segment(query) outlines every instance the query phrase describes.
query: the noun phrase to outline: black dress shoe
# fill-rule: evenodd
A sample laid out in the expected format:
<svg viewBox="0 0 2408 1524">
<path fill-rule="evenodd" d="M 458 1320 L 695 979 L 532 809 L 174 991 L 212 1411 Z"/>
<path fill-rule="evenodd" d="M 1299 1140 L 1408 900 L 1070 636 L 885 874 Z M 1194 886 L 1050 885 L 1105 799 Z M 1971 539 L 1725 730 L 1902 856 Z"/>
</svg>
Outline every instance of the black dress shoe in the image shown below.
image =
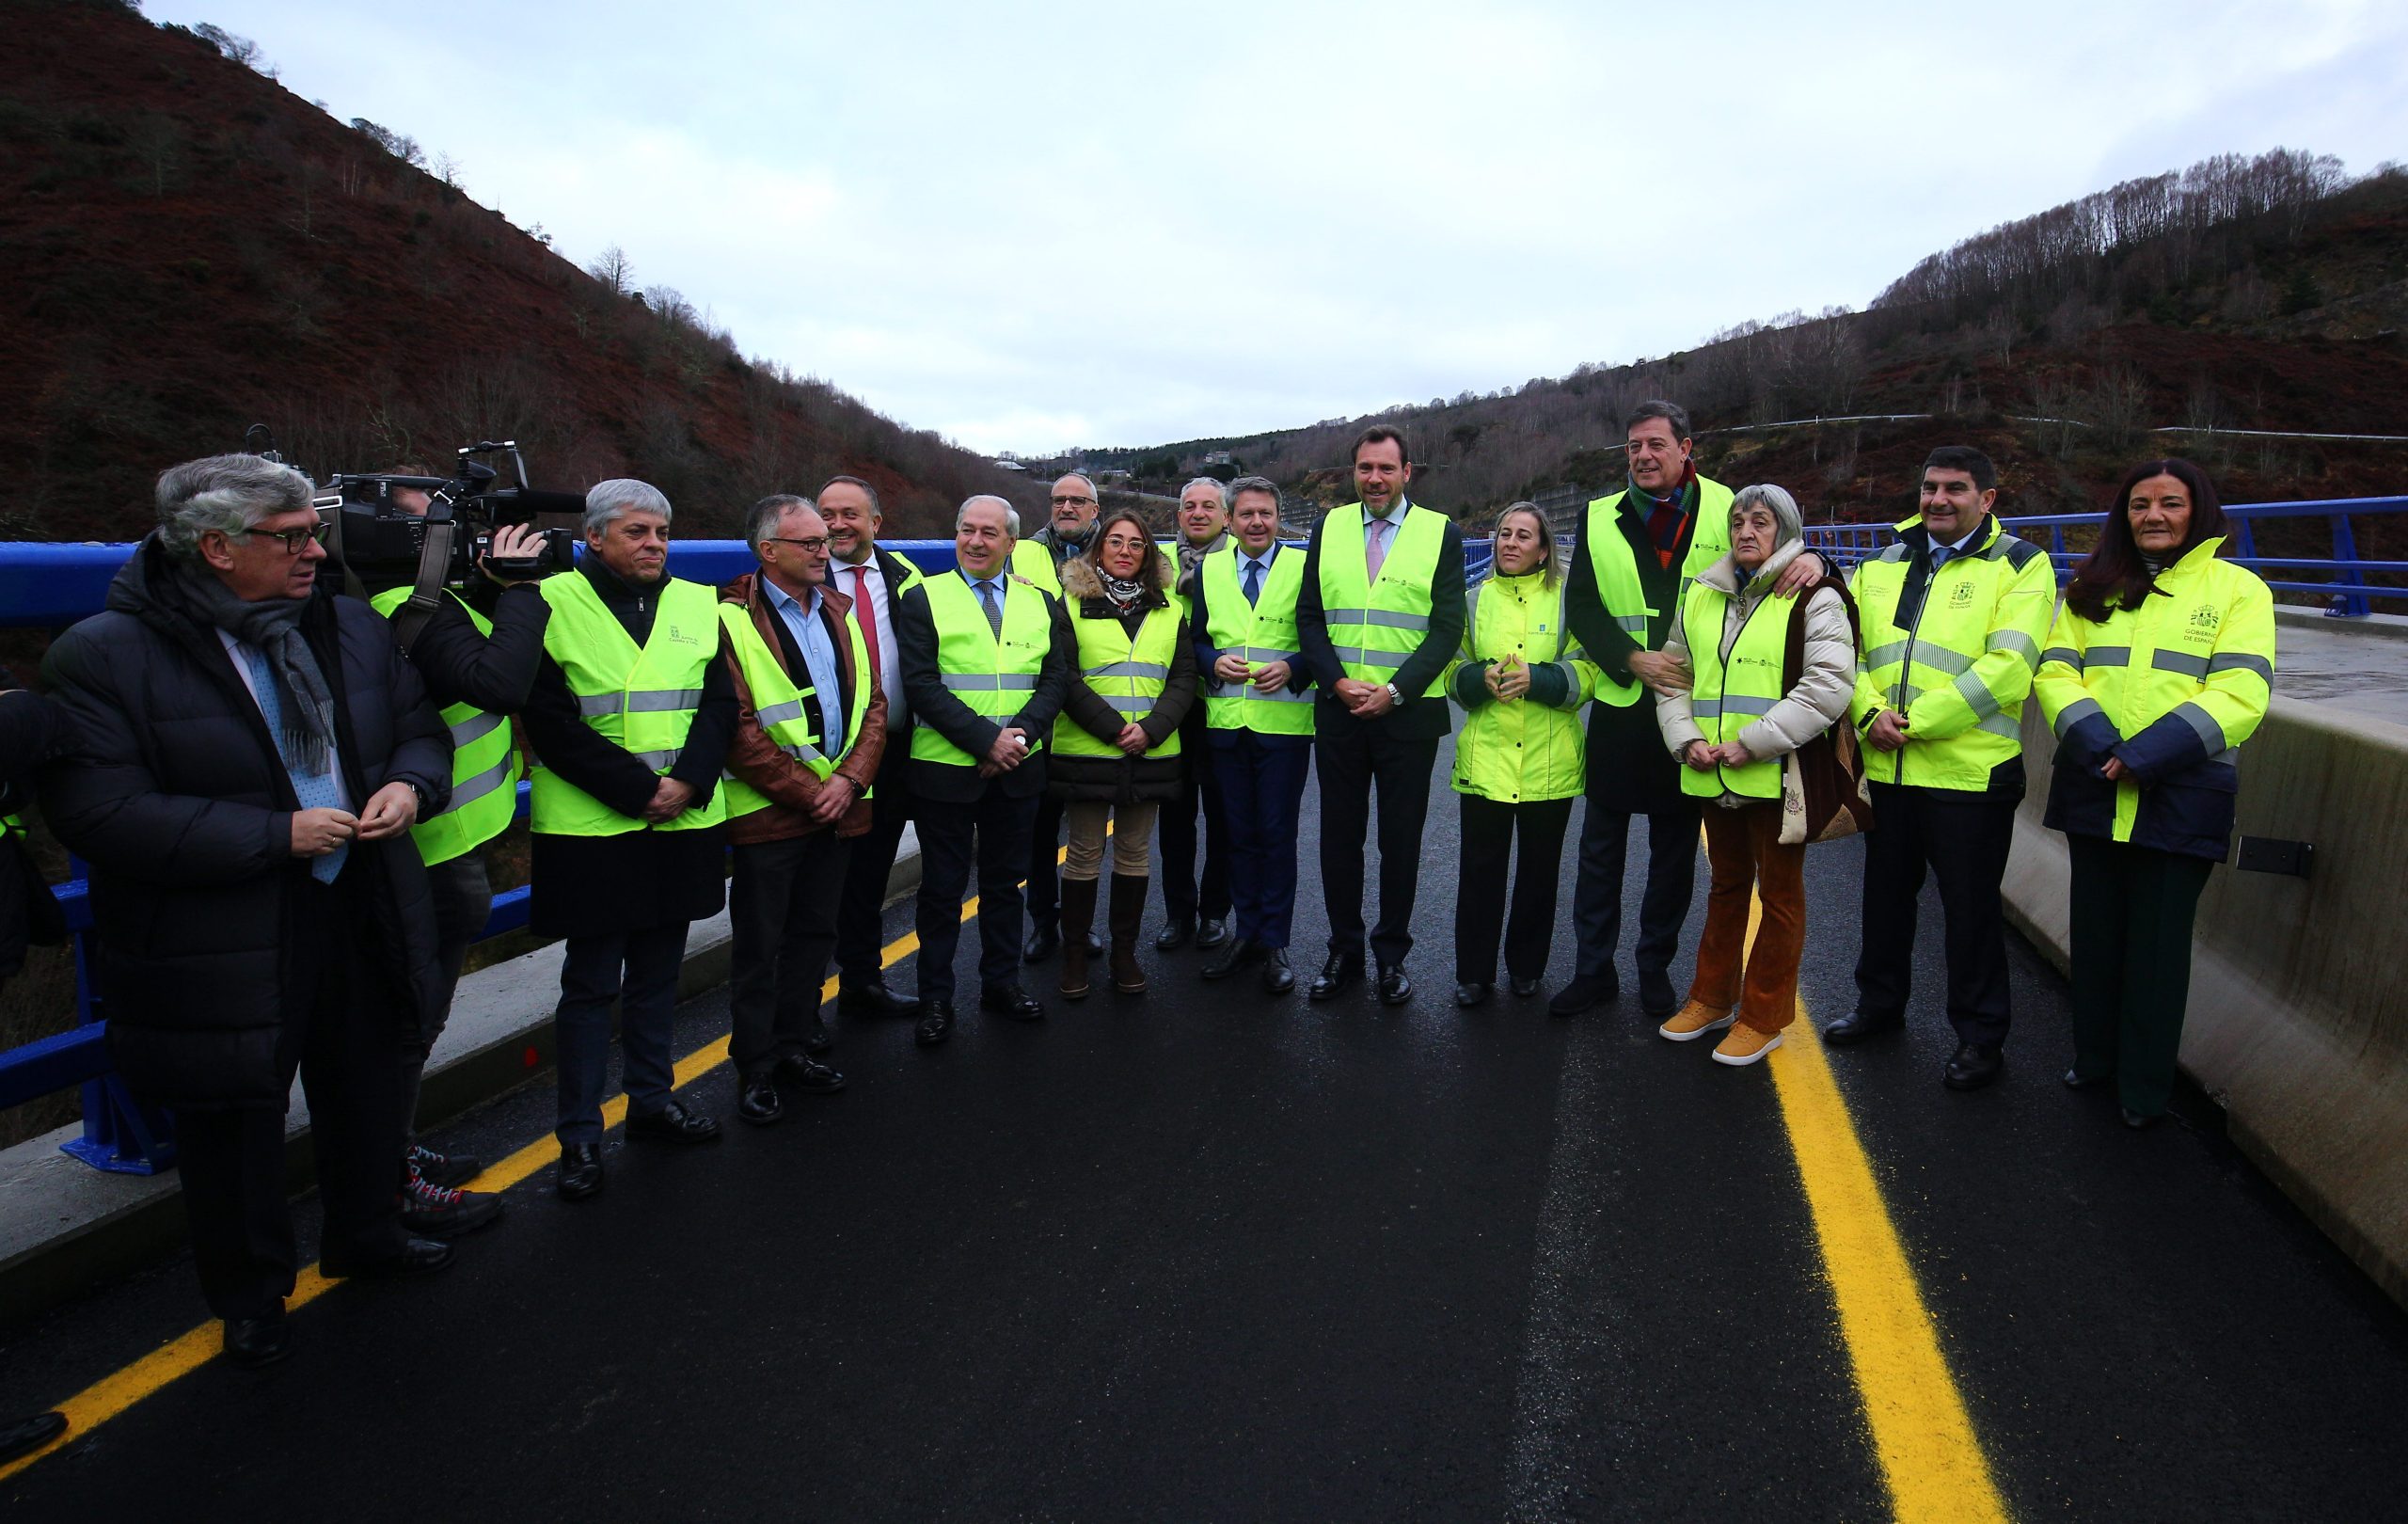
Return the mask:
<svg viewBox="0 0 2408 1524">
<path fill-rule="evenodd" d="M 1379 968 L 1376 984 L 1377 996 L 1383 1005 L 1397 1006 L 1408 1002 L 1412 996 L 1412 987 L 1401 965 L 1385 965 Z"/>
<path fill-rule="evenodd" d="M 769 1125 L 783 1119 L 784 1113 L 783 1100 L 777 1087 L 774 1071 L 764 1071 L 741 1079 L 739 1087 L 737 1110 L 740 1119 L 753 1125 Z"/>
<path fill-rule="evenodd" d="M 1056 953 L 1061 945 L 1058 927 L 1046 925 L 1033 927 L 1026 940 L 1022 954 L 1024 961 L 1032 963 L 1043 961 Z"/>
<path fill-rule="evenodd" d="M 1210 950 L 1219 947 L 1229 940 L 1230 932 L 1226 918 L 1214 918 L 1207 917 L 1200 920 L 1196 936 L 1196 945 L 1201 950 Z"/>
<path fill-rule="evenodd" d="M 2114 1075 L 2083 1076 L 2076 1068 L 2068 1068 L 2060 1077 L 2067 1087 L 2077 1090 L 2096 1088 L 2108 1083 L 2113 1079 Z"/>
<path fill-rule="evenodd" d="M 577 1200 L 591 1198 L 602 1189 L 605 1177 L 600 1145 L 592 1143 L 563 1143 L 556 1172 L 556 1192 L 562 1199 Z"/>
<path fill-rule="evenodd" d="M 924 1047 L 941 1044 L 948 1039 L 955 1021 L 954 1012 L 950 1001 L 931 1000 L 924 1003 L 922 1018 L 915 1030 L 914 1039 L 916 1044 Z"/>
<path fill-rule="evenodd" d="M 1550 1015 L 1563 1017 L 1577 1015 L 1600 1004 L 1615 1000 L 1619 994 L 1619 976 L 1610 969 L 1601 976 L 1577 976 L 1549 1000 L 1548 1010 Z"/>
<path fill-rule="evenodd" d="M 1642 1013 L 1650 1018 L 1668 1019 L 1675 1012 L 1681 1003 L 1667 971 L 1659 969 L 1640 969 L 1638 973 L 1639 996 Z"/>
<path fill-rule="evenodd" d="M 1206 980 L 1217 980 L 1230 976 L 1263 956 L 1265 950 L 1247 939 L 1226 939 L 1221 955 L 1202 966 L 1198 973 Z"/>
<path fill-rule="evenodd" d="M 1363 963 L 1358 956 L 1333 951 L 1328 956 L 1320 972 L 1309 986 L 1308 997 L 1311 1001 L 1320 1002 L 1334 999 L 1361 979 L 1363 973 Z"/>
<path fill-rule="evenodd" d="M 1263 955 L 1264 966 L 1260 980 L 1266 993 L 1284 994 L 1293 992 L 1296 980 L 1286 949 L 1269 949 Z"/>
<path fill-rule="evenodd" d="M 1902 1012 L 1881 1013 L 1860 1008 L 1830 1023 L 1821 1032 L 1822 1040 L 1828 1045 L 1846 1046 L 1903 1030 L 1906 1022 Z"/>
<path fill-rule="evenodd" d="M 888 1017 L 910 1017 L 918 1015 L 921 1003 L 917 997 L 899 993 L 879 979 L 852 985 L 839 985 L 838 1008 L 841 1013 Z"/>
<path fill-rule="evenodd" d="M 1173 951 L 1184 945 L 1195 936 L 1196 928 L 1194 916 L 1173 916 L 1168 918 L 1152 943 L 1157 951 Z"/>
<path fill-rule="evenodd" d="M 327 1278 L 405 1278 L 431 1275 L 449 1268 L 455 1261 L 455 1249 L 448 1243 L 414 1237 L 406 1239 L 402 1249 L 393 1255 L 355 1262 L 328 1254 L 322 1254 L 320 1271 Z"/>
<path fill-rule="evenodd" d="M 1459 1007 L 1471 1008 L 1484 1004 L 1493 994 L 1493 985 L 1482 982 L 1460 982 L 1455 986 L 1454 996 L 1455 1002 Z M 1385 1000 L 1385 974 L 1384 970 L 1383 985 Z"/>
<path fill-rule="evenodd" d="M 66 1431 L 69 1422 L 62 1413 L 50 1411 L 0 1426 L 0 1466 L 46 1446 Z"/>
<path fill-rule="evenodd" d="M 222 1341 L 223 1352 L 234 1364 L 246 1368 L 263 1367 L 282 1360 L 291 1353 L 289 1326 L 283 1302 L 277 1299 L 267 1311 L 252 1317 L 229 1319 L 224 1324 Z"/>
<path fill-rule="evenodd" d="M 2003 1071 L 2003 1054 L 1999 1044 L 1961 1043 L 1943 1070 L 1943 1084 L 1950 1088 L 1959 1090 L 1978 1089 L 1996 1081 Z"/>
<path fill-rule="evenodd" d="M 788 1054 L 780 1059 L 774 1070 L 776 1079 L 806 1092 L 818 1094 L 832 1093 L 843 1089 L 847 1083 L 845 1075 L 832 1067 L 802 1055 Z"/>
<path fill-rule="evenodd" d="M 826 1052 L 832 1045 L 832 1040 L 821 1015 L 815 1011 L 805 1030 L 803 1044 L 805 1053 L 815 1055 Z"/>
<path fill-rule="evenodd" d="M 1046 1013 L 1042 1002 L 1025 990 L 1014 987 L 998 991 L 982 991 L 978 1006 L 981 1010 L 1020 1022 L 1033 1022 L 1042 1020 Z"/>
<path fill-rule="evenodd" d="M 642 1115 L 628 1115 L 626 1123 L 626 1135 L 628 1139 L 697 1144 L 717 1140 L 721 1129 L 714 1119 L 690 1109 L 673 1098 L 660 1110 Z"/>
<path fill-rule="evenodd" d="M 1538 993 L 1542 985 L 1541 979 L 1534 977 L 1528 978 L 1514 977 L 1509 980 L 1509 989 L 1515 997 L 1527 999 Z"/>
<path fill-rule="evenodd" d="M 2162 1114 L 2141 1114 L 2125 1107 L 2120 1109 L 2122 1123 L 2129 1128 L 2138 1130 L 2153 1127 L 2162 1119 Z"/>
</svg>

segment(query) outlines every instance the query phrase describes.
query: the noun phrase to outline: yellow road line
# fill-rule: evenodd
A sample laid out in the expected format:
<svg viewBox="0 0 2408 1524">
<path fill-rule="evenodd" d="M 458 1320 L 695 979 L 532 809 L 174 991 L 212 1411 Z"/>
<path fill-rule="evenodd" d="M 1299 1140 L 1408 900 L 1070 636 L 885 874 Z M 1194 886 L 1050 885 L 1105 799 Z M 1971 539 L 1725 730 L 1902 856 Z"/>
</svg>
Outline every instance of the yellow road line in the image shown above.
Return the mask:
<svg viewBox="0 0 2408 1524">
<path fill-rule="evenodd" d="M 1938 1335 L 1825 1054 L 1801 998 L 1782 1045 L 1766 1058 L 1805 1189 L 1846 1343 L 1895 1516 L 1904 1524 L 1942 1521 L 1952 1524 L 2003 1524 L 2009 1518 L 1938 1341 Z"/>
<path fill-rule="evenodd" d="M 68 1421 L 68 1428 L 49 1444 L 0 1467 L 0 1481 L 8 1478 L 119 1415 L 204 1364 L 220 1352 L 220 1324 L 214 1319 L 181 1335 L 55 1405 Z M 485 1167 L 471 1184 L 483 1191 L 503 1191 L 523 1182 L 557 1156 L 558 1143 L 548 1135 Z M 673 1067 L 673 1087 L 685 1087 L 727 1061 L 729 1040 L 723 1036 L 685 1057 Z M 286 1301 L 288 1311 L 306 1305 L 335 1285 L 312 1263 L 298 1272 L 293 1293 Z M 918 950 L 919 941 L 914 930 L 881 948 L 880 967 L 889 967 Z M 603 1120 L 606 1131 L 623 1124 L 627 1104 L 623 1093 L 604 1104 Z M 835 997 L 839 981 L 832 976 L 822 984 L 822 1004 Z M 974 896 L 961 907 L 964 924 L 974 918 L 979 900 Z"/>
</svg>

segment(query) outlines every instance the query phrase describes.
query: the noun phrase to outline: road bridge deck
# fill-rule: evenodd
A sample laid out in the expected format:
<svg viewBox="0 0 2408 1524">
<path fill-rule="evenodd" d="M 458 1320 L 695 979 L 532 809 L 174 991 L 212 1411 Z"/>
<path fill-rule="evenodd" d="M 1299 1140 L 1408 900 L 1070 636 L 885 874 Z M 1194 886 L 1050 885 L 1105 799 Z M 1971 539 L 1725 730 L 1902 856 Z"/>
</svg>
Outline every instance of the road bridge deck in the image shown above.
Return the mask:
<svg viewBox="0 0 2408 1524">
<path fill-rule="evenodd" d="M 1821 1054 L 1802 1022 L 1766 1067 L 1735 1072 L 1658 1038 L 1629 1003 L 1562 1022 L 1509 996 L 1469 1014 L 1449 1001 L 1453 807 L 1434 806 L 1410 1007 L 1277 1000 L 1195 980 L 1200 954 L 1152 955 L 1149 998 L 1094 997 L 1027 1028 L 970 1015 L 949 1046 L 916 1050 L 907 1023 L 835 1024 L 850 1087 L 759 1132 L 734 1123 L 722 993 L 689 1002 L 679 1019 L 693 1096 L 730 1124 L 706 1149 L 611 1148 L 609 1190 L 575 1207 L 549 1195 L 549 1086 L 531 1085 L 440 1134 L 436 1143 L 522 1159 L 502 1226 L 462 1243 L 459 1266 L 427 1284 L 336 1286 L 295 1312 L 295 1357 L 259 1373 L 156 1357 L 198 1321 L 188 1262 L 108 1288 L 8 1338 L 0 1408 L 30 1411 L 133 1367 L 82 1406 L 119 1415 L 0 1481 L 10 1520 L 219 1516 L 1388 1519 L 2021 1517 L 2235 1518 L 2388 1516 L 2408 1476 L 2395 1417 L 2408 1402 L 2408 1320 L 2223 1139 L 2210 1103 L 2178 1100 L 2178 1124 L 2130 1134 L 2108 1100 L 2064 1090 L 2065 989 L 2030 948 L 2011 945 L 2018 1024 L 2004 1083 L 1970 1096 L 1942 1090 L 1938 905 L 1926 901 L 1912 1028 L 1896 1045 Z M 1802 1005 L 1825 1021 L 1850 1004 L 1859 847 L 1815 849 Z M 1853 1158 L 1886 1210 L 1824 1220 Z M 1321 945 L 1308 814 L 1299 961 Z M 1570 974 L 1568 935 L 1559 934 L 1550 989 Z M 1915 1311 L 1928 1310 L 1928 1364 L 1913 1349 Z"/>
</svg>

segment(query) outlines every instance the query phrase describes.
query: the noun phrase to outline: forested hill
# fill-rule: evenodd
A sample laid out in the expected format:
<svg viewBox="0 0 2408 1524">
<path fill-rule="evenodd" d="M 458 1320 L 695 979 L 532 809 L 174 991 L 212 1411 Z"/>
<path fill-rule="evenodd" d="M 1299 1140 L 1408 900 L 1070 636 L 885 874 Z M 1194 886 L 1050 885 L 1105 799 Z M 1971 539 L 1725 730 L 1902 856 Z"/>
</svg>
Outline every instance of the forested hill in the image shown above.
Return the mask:
<svg viewBox="0 0 2408 1524">
<path fill-rule="evenodd" d="M 894 533 L 942 532 L 954 504 L 975 490 L 1036 499 L 1027 479 L 882 417 L 827 384 L 751 360 L 667 286 L 635 291 L 622 261 L 591 274 L 423 167 L 418 145 L 378 127 L 342 122 L 260 72 L 242 39 L 156 24 L 111 0 L 15 0 L 0 76 L 0 538 L 126 538 L 146 527 L 152 479 L 166 463 L 239 447 L 247 424 L 270 424 L 284 452 L 316 475 L 448 458 L 452 448 L 481 437 L 516 438 L 539 486 L 577 490 L 610 475 L 637 474 L 667 489 L 689 532 L 732 533 L 743 505 L 771 489 L 802 490 L 843 469 L 879 485 Z"/>
<path fill-rule="evenodd" d="M 1726 482 L 1776 481 L 1793 489 L 1815 518 L 1897 518 L 1909 511 L 1922 459 L 1936 442 L 1975 442 L 2001 463 L 2005 510 L 2031 513 L 2095 508 L 2123 465 L 2146 452 L 2189 454 L 2211 467 L 2231 500 L 2408 492 L 2408 445 L 2250 437 L 2240 430 L 2408 435 L 2408 173 L 2389 166 L 2352 183 L 2332 159 L 2281 150 L 2255 157 L 2231 156 L 2131 182 L 1991 230 L 1919 263 L 1861 313 L 1840 309 L 1738 324 L 1681 353 L 1620 365 L 1583 365 L 1570 376 L 1245 437 L 1084 452 L 1090 467 L 1133 469 L 1138 485 L 1169 485 L 1197 472 L 1258 471 L 1323 504 L 1343 500 L 1346 441 L 1373 418 L 1405 425 L 1423 466 L 1415 496 L 1478 523 L 1502 503 L 1566 484 L 1599 489 L 1621 482 L 1621 417 L 1639 399 L 1670 396 L 1691 409 L 1707 469 Z M 1940 416 L 1786 428 L 1772 423 L 1864 414 Z"/>
</svg>

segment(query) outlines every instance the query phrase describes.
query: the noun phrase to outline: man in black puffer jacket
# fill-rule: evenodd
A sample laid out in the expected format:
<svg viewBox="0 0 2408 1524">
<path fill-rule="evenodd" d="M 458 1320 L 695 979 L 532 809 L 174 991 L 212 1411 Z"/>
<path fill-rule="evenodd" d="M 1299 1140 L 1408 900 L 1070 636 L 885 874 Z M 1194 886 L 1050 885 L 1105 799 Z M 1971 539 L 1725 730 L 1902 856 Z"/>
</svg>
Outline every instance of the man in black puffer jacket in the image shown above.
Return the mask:
<svg viewBox="0 0 2408 1524">
<path fill-rule="evenodd" d="M 40 777 L 49 825 L 87 863 L 112 1060 L 137 1097 L 172 1111 L 198 1271 L 235 1361 L 262 1364 L 287 1353 L 284 1308 L 298 1261 L 284 1196 L 283 1116 L 296 1068 L 305 1084 L 325 1223 L 321 1263 L 328 1276 L 423 1274 L 448 1265 L 452 1248 L 404 1233 L 394 1189 L 403 1035 L 423 1020 L 436 992 L 433 908 L 409 826 L 448 800 L 452 748 L 445 726 L 380 615 L 318 581 L 324 556 L 306 477 L 254 456 L 230 454 L 179 465 L 159 479 L 159 523 L 112 585 L 104 611 L 54 643 L 43 669 L 65 725 L 60 754 Z"/>
</svg>

